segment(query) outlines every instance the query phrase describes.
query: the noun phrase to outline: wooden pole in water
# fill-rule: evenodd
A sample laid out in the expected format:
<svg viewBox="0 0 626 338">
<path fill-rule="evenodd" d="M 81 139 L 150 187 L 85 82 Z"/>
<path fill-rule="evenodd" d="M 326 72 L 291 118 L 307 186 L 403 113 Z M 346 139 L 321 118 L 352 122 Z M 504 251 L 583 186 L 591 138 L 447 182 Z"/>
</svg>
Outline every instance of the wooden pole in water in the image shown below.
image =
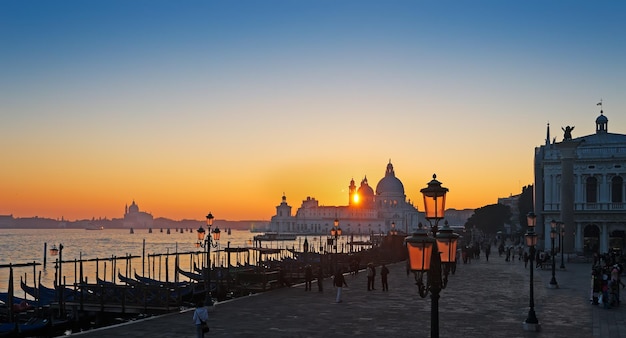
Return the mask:
<svg viewBox="0 0 626 338">
<path fill-rule="evenodd" d="M 46 269 L 47 255 L 47 243 L 48 242 L 44 243 L 44 250 L 43 263 L 43 267 L 44 271 Z"/>
<path fill-rule="evenodd" d="M 10 270 L 9 275 L 8 296 L 7 308 L 8 307 L 9 322 L 13 323 L 13 303 L 14 289 L 13 272 L 13 268 L 10 264 L 9 267 Z"/>
<path fill-rule="evenodd" d="M 145 250 L 146 242 L 144 237 L 143 241 L 142 252 L 142 275 L 145 275 Z"/>
<path fill-rule="evenodd" d="M 60 245 L 59 249 L 59 253 L 57 261 L 57 272 L 58 272 L 56 276 L 55 282 L 57 285 L 57 286 L 61 285 L 61 281 L 62 265 L 62 248 Z"/>
<path fill-rule="evenodd" d="M 81 283 L 85 282 L 83 280 L 84 277 L 83 272 L 83 265 L 82 256 L 82 252 L 79 253 L 80 265 L 80 277 L 79 279 Z"/>
<path fill-rule="evenodd" d="M 38 284 L 36 286 L 38 285 L 40 287 L 41 285 L 42 271 L 39 271 L 38 278 Z M 41 299 L 39 293 L 37 293 L 37 297 L 36 298 L 38 302 L 38 305 L 41 306 Z M 39 288 L 36 289 L 39 290 Z M 39 292 L 38 290 L 37 292 Z"/>
<path fill-rule="evenodd" d="M 115 282 L 115 270 L 117 263 L 116 257 L 112 255 L 111 256 L 111 282 Z"/>
</svg>

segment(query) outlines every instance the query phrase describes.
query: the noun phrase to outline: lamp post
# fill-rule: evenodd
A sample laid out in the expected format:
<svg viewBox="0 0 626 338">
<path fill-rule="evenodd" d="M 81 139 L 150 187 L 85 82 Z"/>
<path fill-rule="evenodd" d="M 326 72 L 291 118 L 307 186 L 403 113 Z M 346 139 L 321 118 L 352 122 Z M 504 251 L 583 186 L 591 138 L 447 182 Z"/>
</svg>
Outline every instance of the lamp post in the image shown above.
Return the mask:
<svg viewBox="0 0 626 338">
<path fill-rule="evenodd" d="M 206 217 L 208 233 L 201 225 L 197 231 L 197 238 L 196 247 L 201 247 L 205 249 L 205 265 L 203 269 L 203 278 L 205 286 L 205 305 L 211 305 L 213 304 L 210 287 L 210 280 L 211 276 L 210 272 L 211 268 L 210 255 L 210 248 L 212 247 L 217 248 L 221 232 L 217 226 L 212 232 L 211 229 L 213 222 L 214 216 L 210 212 Z"/>
<path fill-rule="evenodd" d="M 561 258 L 561 262 L 560 269 L 565 269 L 564 260 L 564 248 L 563 244 L 565 232 L 565 225 L 563 222 L 559 222 L 560 234 L 560 240 Z"/>
<path fill-rule="evenodd" d="M 551 249 L 552 271 L 552 276 L 548 286 L 551 288 L 558 288 L 558 284 L 555 277 L 555 266 L 556 262 L 555 257 L 555 239 L 557 234 L 556 229 L 557 225 L 557 221 L 553 220 L 551 222 L 550 239 L 551 237 Z"/>
<path fill-rule="evenodd" d="M 334 226 L 330 231 L 331 237 L 333 237 L 334 241 L 333 240 L 335 252 L 336 253 L 338 252 L 337 247 L 338 249 L 338 237 L 341 236 L 342 232 L 342 230 L 339 226 L 339 221 L 340 220 L 336 219 L 334 221 Z"/>
<path fill-rule="evenodd" d="M 338 252 L 338 241 L 339 235 L 340 237 L 342 233 L 342 229 L 339 226 L 339 220 L 336 218 L 334 221 L 334 227 L 330 229 L 330 234 L 333 239 L 334 250 L 336 255 Z M 337 258 L 335 254 L 334 261 L 334 269 L 337 270 Z"/>
<path fill-rule="evenodd" d="M 427 187 L 420 190 L 424 197 L 425 215 L 431 226 L 431 234 L 420 225 L 418 230 L 411 236 L 404 239 L 408 252 L 410 270 L 414 273 L 420 297 L 425 298 L 430 292 L 431 296 L 431 338 L 439 338 L 439 317 L 438 304 L 441 290 L 447 286 L 449 272 L 456 259 L 456 247 L 458 237 L 446 223 L 442 229 L 438 230 L 438 221 L 444 218 L 445 206 L 445 197 L 448 189 L 441 186 L 441 182 L 436 180 L 436 175 L 432 175 L 434 179 L 429 182 Z M 424 273 L 428 273 L 425 286 L 422 278 Z"/>
<path fill-rule="evenodd" d="M 523 326 L 524 330 L 529 331 L 539 331 L 540 325 L 536 316 L 534 309 L 534 303 L 533 274 L 534 268 L 535 246 L 537 242 L 538 237 L 534 230 L 536 222 L 536 216 L 533 212 L 529 212 L 527 216 L 528 229 L 525 235 L 526 243 L 529 248 L 530 268 L 530 277 L 529 310 L 527 319 L 524 321 Z"/>
</svg>

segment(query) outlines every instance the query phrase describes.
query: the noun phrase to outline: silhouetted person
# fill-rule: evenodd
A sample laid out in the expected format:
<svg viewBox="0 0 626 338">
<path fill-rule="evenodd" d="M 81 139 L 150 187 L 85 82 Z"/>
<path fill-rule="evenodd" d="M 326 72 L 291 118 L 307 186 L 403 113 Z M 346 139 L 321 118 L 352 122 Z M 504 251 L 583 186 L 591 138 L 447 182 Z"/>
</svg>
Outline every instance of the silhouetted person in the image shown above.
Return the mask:
<svg viewBox="0 0 626 338">
<path fill-rule="evenodd" d="M 336 303 L 340 303 L 342 302 L 341 297 L 342 291 L 342 287 L 344 286 L 348 287 L 348 286 L 342 273 L 341 270 L 337 270 L 334 276 L 333 285 L 337 288 Z"/>
<path fill-rule="evenodd" d="M 485 253 L 486 261 L 489 261 L 490 249 L 490 245 L 487 245 L 485 248 Z"/>
<path fill-rule="evenodd" d="M 524 264 L 525 268 L 528 266 L 529 256 L 528 252 L 524 251 L 523 256 Z"/>
<path fill-rule="evenodd" d="M 319 292 L 323 292 L 323 270 L 321 266 L 319 266 L 317 272 L 317 278 L 318 290 Z"/>
<path fill-rule="evenodd" d="M 381 268 L 381 276 L 382 290 L 384 291 L 388 291 L 388 278 L 389 270 L 384 263 Z"/>
<path fill-rule="evenodd" d="M 312 277 L 313 279 L 312 272 L 312 268 L 310 264 L 307 264 L 305 267 L 305 291 L 311 291 L 312 289 Z"/>
<path fill-rule="evenodd" d="M 196 338 L 204 338 L 204 331 L 203 329 L 206 324 L 208 320 L 208 312 L 202 301 L 198 301 L 196 305 L 196 309 L 194 310 L 193 317 L 193 321 L 195 325 L 196 329 Z"/>
<path fill-rule="evenodd" d="M 374 282 L 376 273 L 375 267 L 374 267 L 373 263 L 369 263 L 367 269 L 367 273 L 368 283 L 367 287 L 368 291 L 373 290 L 375 290 L 374 286 Z"/>
</svg>

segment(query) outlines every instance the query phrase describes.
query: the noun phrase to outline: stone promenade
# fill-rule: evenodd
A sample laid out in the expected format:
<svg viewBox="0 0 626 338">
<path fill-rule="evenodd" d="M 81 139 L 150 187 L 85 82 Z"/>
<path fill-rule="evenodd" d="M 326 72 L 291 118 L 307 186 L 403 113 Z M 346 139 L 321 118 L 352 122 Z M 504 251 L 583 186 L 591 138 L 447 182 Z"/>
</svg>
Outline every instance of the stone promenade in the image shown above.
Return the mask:
<svg viewBox="0 0 626 338">
<path fill-rule="evenodd" d="M 566 263 L 564 271 L 558 270 L 561 262 L 557 262 L 556 278 L 560 288 L 548 288 L 552 270 L 534 270 L 535 310 L 541 325 L 540 332 L 525 332 L 522 325 L 529 311 L 529 271 L 521 261 L 505 262 L 504 257 L 491 256 L 488 263 L 484 257 L 469 264 L 459 263 L 455 274 L 450 276 L 447 288 L 442 291 L 439 305 L 440 337 L 563 337 L 626 338 L 626 305 L 608 310 L 589 303 L 591 268 L 589 263 Z M 210 309 L 210 337 L 430 337 L 431 297 L 421 298 L 414 283 L 413 275 L 407 276 L 404 263 L 390 265 L 389 292 L 382 292 L 378 273 L 374 291 L 367 291 L 365 273 L 345 276 L 349 287 L 343 289 L 343 303 L 335 303 L 335 292 L 329 279 L 325 280 L 323 292 L 318 292 L 314 281 L 313 291 L 305 291 L 303 285 L 299 285 L 220 303 Z M 192 321 L 193 308 L 181 312 L 73 335 L 84 337 L 195 337 Z"/>
</svg>

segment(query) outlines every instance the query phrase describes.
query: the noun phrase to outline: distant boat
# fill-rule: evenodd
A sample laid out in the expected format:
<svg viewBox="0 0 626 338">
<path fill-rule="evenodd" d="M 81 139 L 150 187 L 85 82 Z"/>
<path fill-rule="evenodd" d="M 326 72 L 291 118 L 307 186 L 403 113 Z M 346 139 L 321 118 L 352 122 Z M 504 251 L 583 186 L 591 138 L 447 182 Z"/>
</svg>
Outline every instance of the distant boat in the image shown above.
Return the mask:
<svg viewBox="0 0 626 338">
<path fill-rule="evenodd" d="M 58 255 L 59 251 L 59 250 L 56 245 L 54 245 L 50 248 L 49 252 L 50 250 L 50 255 Z"/>
<path fill-rule="evenodd" d="M 89 226 L 85 227 L 85 230 L 104 230 L 104 227 L 102 226 Z"/>
<path fill-rule="evenodd" d="M 297 238 L 297 234 L 291 233 L 272 233 L 268 232 L 261 235 L 255 235 L 254 238 L 255 241 L 279 241 L 296 240 Z"/>
</svg>

